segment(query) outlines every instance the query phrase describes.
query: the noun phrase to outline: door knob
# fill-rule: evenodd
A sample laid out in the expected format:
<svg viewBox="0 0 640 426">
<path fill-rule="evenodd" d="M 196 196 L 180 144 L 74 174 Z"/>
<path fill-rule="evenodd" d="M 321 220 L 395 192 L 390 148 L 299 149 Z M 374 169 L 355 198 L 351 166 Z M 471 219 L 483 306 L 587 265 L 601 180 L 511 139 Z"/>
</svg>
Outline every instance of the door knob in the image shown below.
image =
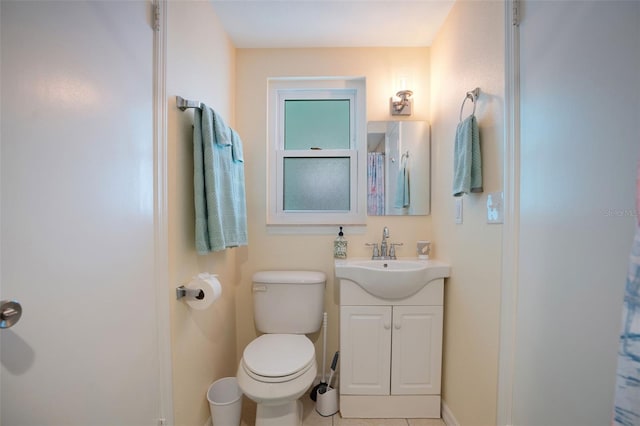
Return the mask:
<svg viewBox="0 0 640 426">
<path fill-rule="evenodd" d="M 13 326 L 20 318 L 22 314 L 22 308 L 19 302 L 13 301 L 4 300 L 0 302 L 0 329 L 9 328 Z"/>
</svg>

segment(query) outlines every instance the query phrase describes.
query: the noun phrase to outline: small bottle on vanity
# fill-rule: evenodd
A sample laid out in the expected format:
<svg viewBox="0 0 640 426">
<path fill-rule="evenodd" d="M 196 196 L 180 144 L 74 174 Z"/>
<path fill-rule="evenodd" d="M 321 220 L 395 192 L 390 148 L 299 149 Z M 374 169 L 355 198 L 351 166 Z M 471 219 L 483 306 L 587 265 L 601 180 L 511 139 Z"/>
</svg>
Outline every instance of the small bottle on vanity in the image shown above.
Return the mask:
<svg viewBox="0 0 640 426">
<path fill-rule="evenodd" d="M 338 235 L 334 241 L 334 258 L 339 259 L 347 259 L 347 241 L 344 236 L 343 231 L 342 232 L 343 227 L 341 225 Z"/>
</svg>

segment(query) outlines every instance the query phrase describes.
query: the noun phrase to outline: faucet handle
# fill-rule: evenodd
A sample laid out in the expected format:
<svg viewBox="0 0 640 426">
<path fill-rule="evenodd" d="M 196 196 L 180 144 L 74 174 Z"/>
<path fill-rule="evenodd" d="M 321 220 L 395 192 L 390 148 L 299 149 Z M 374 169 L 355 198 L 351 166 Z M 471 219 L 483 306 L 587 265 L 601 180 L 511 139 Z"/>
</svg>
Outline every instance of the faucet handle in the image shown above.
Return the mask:
<svg viewBox="0 0 640 426">
<path fill-rule="evenodd" d="M 393 259 L 397 258 L 396 257 L 395 248 L 397 246 L 403 246 L 403 243 L 390 243 L 390 247 L 389 256 L 390 257 Z"/>
<path fill-rule="evenodd" d="M 380 256 L 379 251 L 378 244 L 376 243 L 365 243 L 366 246 L 373 246 L 373 251 L 372 258 L 378 257 Z"/>
</svg>

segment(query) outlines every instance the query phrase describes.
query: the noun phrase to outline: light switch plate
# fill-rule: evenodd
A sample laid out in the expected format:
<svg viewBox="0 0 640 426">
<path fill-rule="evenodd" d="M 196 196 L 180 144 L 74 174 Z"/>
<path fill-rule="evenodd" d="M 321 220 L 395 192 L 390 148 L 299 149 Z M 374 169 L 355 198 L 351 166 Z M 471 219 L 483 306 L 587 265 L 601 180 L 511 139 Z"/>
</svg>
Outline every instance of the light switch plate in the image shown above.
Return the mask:
<svg viewBox="0 0 640 426">
<path fill-rule="evenodd" d="M 455 198 L 455 223 L 458 224 L 462 224 L 463 222 L 463 201 L 462 197 L 459 197 Z"/>
<path fill-rule="evenodd" d="M 487 193 L 487 223 L 492 224 L 502 224 L 504 220 L 504 207 L 503 192 L 496 192 L 492 193 Z"/>
</svg>

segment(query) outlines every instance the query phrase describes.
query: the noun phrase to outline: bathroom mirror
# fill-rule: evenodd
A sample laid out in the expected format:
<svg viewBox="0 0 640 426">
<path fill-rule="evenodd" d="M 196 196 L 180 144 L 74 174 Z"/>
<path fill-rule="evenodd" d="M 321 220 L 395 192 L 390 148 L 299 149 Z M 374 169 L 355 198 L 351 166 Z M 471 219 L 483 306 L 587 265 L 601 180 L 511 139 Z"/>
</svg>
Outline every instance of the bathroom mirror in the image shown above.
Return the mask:
<svg viewBox="0 0 640 426">
<path fill-rule="evenodd" d="M 429 123 L 425 121 L 373 121 L 368 123 L 367 136 L 367 208 L 369 216 L 382 215 L 426 215 L 430 213 L 430 146 Z"/>
</svg>

